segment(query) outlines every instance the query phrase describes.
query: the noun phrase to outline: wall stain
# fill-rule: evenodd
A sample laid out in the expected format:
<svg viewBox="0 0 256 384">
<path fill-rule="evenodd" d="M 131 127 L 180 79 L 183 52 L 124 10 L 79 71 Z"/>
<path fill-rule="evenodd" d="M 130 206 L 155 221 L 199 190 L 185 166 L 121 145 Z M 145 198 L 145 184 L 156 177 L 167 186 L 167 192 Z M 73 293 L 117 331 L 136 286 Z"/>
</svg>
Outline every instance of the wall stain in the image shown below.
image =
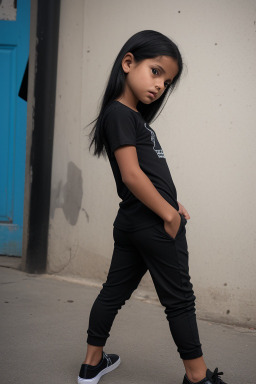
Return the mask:
<svg viewBox="0 0 256 384">
<path fill-rule="evenodd" d="M 63 211 L 65 216 L 67 220 L 71 225 L 75 225 L 77 222 L 79 214 L 81 208 L 81 204 L 83 195 L 82 184 L 82 175 L 81 171 L 73 162 L 69 162 L 67 172 L 67 181 L 63 188 L 64 190 L 64 198 Z"/>
<path fill-rule="evenodd" d="M 64 186 L 60 180 L 56 189 L 52 188 L 51 199 L 51 210 L 50 215 L 53 220 L 55 209 L 58 208 L 62 208 L 66 219 L 72 226 L 76 225 L 81 207 L 82 200 L 83 194 L 83 187 L 82 172 L 73 162 L 69 162 L 67 169 L 67 181 Z"/>
<path fill-rule="evenodd" d="M 71 263 L 75 258 L 76 258 L 79 246 L 79 244 L 77 240 L 73 245 L 67 248 L 67 251 L 69 251 L 69 256 L 67 261 L 61 266 L 57 269 L 50 268 L 50 269 L 48 272 L 49 275 L 55 274 L 59 274 L 65 270 Z"/>
<path fill-rule="evenodd" d="M 89 222 L 89 215 L 85 209 L 83 207 L 82 210 L 85 214 L 88 224 Z"/>
</svg>

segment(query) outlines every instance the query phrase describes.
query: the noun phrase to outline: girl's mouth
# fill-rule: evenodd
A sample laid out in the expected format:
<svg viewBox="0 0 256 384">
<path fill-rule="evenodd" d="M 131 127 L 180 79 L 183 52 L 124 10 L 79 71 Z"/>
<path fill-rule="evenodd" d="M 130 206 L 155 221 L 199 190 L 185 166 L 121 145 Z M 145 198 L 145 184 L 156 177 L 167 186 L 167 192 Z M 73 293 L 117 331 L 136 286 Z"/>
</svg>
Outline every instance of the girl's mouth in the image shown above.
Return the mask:
<svg viewBox="0 0 256 384">
<path fill-rule="evenodd" d="M 155 99 L 157 94 L 153 92 L 149 91 L 148 90 L 149 95 L 154 99 Z"/>
</svg>

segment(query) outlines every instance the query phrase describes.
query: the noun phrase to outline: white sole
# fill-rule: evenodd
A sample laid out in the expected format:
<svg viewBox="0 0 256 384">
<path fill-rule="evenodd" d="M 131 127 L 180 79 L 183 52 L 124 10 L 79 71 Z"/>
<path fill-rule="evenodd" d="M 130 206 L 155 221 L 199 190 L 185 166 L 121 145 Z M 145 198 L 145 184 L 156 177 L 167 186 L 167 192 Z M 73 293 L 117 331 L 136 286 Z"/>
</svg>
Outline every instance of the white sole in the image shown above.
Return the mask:
<svg viewBox="0 0 256 384">
<path fill-rule="evenodd" d="M 119 358 L 115 363 L 101 371 L 98 375 L 91 379 L 86 379 L 80 378 L 78 375 L 78 384 L 97 384 L 100 379 L 103 375 L 112 371 L 118 367 L 121 361 L 120 356 Z"/>
</svg>

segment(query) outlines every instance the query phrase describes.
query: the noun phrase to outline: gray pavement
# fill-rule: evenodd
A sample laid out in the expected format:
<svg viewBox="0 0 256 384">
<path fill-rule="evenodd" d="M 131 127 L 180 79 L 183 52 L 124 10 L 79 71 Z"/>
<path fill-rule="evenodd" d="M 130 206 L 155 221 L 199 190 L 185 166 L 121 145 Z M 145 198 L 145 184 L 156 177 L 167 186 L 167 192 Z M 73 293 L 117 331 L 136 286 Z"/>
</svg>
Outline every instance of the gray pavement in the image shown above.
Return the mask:
<svg viewBox="0 0 256 384">
<path fill-rule="evenodd" d="M 92 303 L 99 292 L 99 288 L 80 281 L 76 282 L 48 275 L 31 275 L 6 266 L 2 263 L 0 270 L 0 319 L 1 324 L 0 363 L 0 383 L 39 384 L 58 384 L 75 383 L 79 369 L 85 353 L 88 318 Z M 183 363 L 180 359 L 170 333 L 163 309 L 160 305 L 141 301 L 133 296 L 120 311 L 113 325 L 110 337 L 105 348 L 106 352 L 120 354 L 122 362 L 118 369 L 103 377 L 100 382 L 104 384 L 145 384 L 181 384 L 184 373 Z M 229 384 L 256 384 L 256 331 L 244 328 L 213 323 L 208 321 L 198 320 L 200 336 L 206 363 L 210 369 L 218 368 L 224 371 L 224 379 Z"/>
</svg>

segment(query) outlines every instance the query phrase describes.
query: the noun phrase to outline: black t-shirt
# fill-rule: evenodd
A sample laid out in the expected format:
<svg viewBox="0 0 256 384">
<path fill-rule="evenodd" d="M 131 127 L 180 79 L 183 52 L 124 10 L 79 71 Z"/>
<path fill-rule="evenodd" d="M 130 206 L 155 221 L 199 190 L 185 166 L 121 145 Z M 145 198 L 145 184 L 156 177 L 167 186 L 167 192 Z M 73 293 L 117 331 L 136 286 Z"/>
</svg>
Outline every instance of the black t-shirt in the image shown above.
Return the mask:
<svg viewBox="0 0 256 384">
<path fill-rule="evenodd" d="M 137 112 L 117 101 L 113 101 L 106 109 L 103 118 L 103 128 L 106 150 L 115 179 L 118 195 L 122 200 L 119 205 L 119 209 L 113 225 L 121 230 L 132 231 L 149 227 L 163 221 L 159 216 L 137 199 L 122 181 L 121 175 L 114 153 L 117 148 L 126 145 L 131 145 L 136 147 L 139 164 L 142 171 L 146 174 L 163 198 L 176 209 L 178 210 L 177 195 L 176 190 L 162 149 L 157 139 L 155 132 L 145 121 L 139 112 Z"/>
</svg>

